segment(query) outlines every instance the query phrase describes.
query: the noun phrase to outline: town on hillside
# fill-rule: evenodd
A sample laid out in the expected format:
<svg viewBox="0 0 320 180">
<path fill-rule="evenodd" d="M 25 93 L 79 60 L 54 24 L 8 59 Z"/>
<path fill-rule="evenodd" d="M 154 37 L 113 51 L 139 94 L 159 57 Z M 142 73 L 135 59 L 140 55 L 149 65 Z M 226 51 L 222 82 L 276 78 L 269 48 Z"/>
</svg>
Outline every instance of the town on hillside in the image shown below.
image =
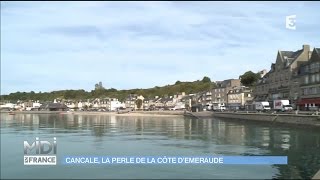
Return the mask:
<svg viewBox="0 0 320 180">
<path fill-rule="evenodd" d="M 122 101 L 113 97 L 104 97 L 79 100 L 56 98 L 50 102 L 42 102 L 36 99 L 20 100 L 14 102 L 9 100 L 1 100 L 1 109 L 25 111 L 101 111 L 117 111 L 120 109 L 141 110 L 190 110 L 194 111 L 213 110 L 219 111 L 230 110 L 245 110 L 266 111 L 270 110 L 287 111 L 297 110 L 308 111 L 319 111 L 320 103 L 320 48 L 310 49 L 310 45 L 303 45 L 301 50 L 293 51 L 278 51 L 274 63 L 271 64 L 269 71 L 262 69 L 259 73 L 259 79 L 249 86 L 246 86 L 241 75 L 239 79 L 229 79 L 215 82 L 215 86 L 206 91 L 203 91 L 190 94 L 183 92 L 178 92 L 174 95 L 168 96 L 163 96 L 145 97 L 140 94 L 128 94 L 126 98 Z M 103 88 L 101 82 L 95 85 L 95 89 Z"/>
</svg>

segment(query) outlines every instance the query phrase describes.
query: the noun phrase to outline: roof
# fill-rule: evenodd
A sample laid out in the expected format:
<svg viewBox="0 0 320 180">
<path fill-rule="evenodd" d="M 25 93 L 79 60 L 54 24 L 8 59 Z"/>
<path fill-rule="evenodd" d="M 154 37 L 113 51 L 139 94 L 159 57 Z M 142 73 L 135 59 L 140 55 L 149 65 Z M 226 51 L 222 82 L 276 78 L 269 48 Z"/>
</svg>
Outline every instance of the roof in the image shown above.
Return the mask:
<svg viewBox="0 0 320 180">
<path fill-rule="evenodd" d="M 303 49 L 293 52 L 294 51 L 280 51 L 279 50 L 282 61 L 288 65 L 292 64 L 297 57 L 303 52 Z"/>
<path fill-rule="evenodd" d="M 313 48 L 315 49 L 317 54 L 320 56 L 320 48 Z"/>
<path fill-rule="evenodd" d="M 41 105 L 40 108 L 47 109 L 55 108 L 56 109 L 64 109 L 68 108 L 65 104 L 57 103 L 48 103 Z"/>
<path fill-rule="evenodd" d="M 164 102 L 173 101 L 173 98 L 167 97 L 169 98 L 164 98 L 160 101 Z"/>
</svg>

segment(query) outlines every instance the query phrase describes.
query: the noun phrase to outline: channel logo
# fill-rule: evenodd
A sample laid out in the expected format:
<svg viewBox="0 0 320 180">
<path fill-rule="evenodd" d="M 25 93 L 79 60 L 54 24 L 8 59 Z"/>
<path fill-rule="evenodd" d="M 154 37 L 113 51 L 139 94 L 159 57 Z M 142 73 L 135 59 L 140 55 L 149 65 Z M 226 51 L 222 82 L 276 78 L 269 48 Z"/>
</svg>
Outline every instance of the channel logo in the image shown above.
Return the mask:
<svg viewBox="0 0 320 180">
<path fill-rule="evenodd" d="M 52 143 L 48 141 L 40 140 L 39 137 L 36 137 L 35 141 L 30 144 L 28 141 L 24 141 L 24 165 L 56 165 L 57 161 L 56 152 L 57 154 L 57 144 L 56 137 L 53 138 L 53 142 Z"/>
<path fill-rule="evenodd" d="M 286 16 L 286 28 L 292 30 L 296 30 L 296 15 L 289 15 L 291 16 Z"/>
</svg>

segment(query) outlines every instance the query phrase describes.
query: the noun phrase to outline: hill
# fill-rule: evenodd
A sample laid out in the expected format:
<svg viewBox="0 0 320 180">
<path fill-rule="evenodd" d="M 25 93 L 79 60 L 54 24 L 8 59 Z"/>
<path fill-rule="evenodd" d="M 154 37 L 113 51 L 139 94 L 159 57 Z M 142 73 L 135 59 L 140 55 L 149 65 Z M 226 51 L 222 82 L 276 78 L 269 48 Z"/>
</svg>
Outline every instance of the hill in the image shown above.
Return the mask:
<svg viewBox="0 0 320 180">
<path fill-rule="evenodd" d="M 217 85 L 211 82 L 210 78 L 204 77 L 201 81 L 199 80 L 191 82 L 182 82 L 178 81 L 172 85 L 168 85 L 160 87 L 156 86 L 152 88 L 144 89 L 117 90 L 113 88 L 107 89 L 102 88 L 93 90 L 90 93 L 82 89 L 78 90 L 63 90 L 48 92 L 40 93 L 42 92 L 36 93 L 32 91 L 30 92 L 19 92 L 11 93 L 8 95 L 2 95 L 0 100 L 4 101 L 31 100 L 51 101 L 57 98 L 63 99 L 84 100 L 84 99 L 97 98 L 112 97 L 117 98 L 121 101 L 125 100 L 126 97 L 130 94 L 137 94 L 149 98 L 157 96 L 170 96 L 179 93 L 184 92 L 187 94 L 200 92 L 209 90 Z"/>
</svg>

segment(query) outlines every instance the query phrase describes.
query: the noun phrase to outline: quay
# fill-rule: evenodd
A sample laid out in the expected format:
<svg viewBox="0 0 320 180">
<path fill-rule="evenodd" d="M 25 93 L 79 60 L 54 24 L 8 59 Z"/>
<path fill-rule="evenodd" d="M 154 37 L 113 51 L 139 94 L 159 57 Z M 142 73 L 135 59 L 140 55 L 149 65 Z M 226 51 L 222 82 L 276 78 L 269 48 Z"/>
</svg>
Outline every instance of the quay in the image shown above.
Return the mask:
<svg viewBox="0 0 320 180">
<path fill-rule="evenodd" d="M 262 122 L 272 124 L 283 124 L 299 126 L 304 127 L 315 127 L 320 128 L 320 116 L 318 115 L 314 115 L 292 114 L 279 114 L 257 113 L 235 112 L 220 112 L 205 111 L 201 112 L 186 112 L 184 115 L 186 116 L 200 118 L 219 118 L 229 120 L 251 121 L 252 122 Z"/>
</svg>

